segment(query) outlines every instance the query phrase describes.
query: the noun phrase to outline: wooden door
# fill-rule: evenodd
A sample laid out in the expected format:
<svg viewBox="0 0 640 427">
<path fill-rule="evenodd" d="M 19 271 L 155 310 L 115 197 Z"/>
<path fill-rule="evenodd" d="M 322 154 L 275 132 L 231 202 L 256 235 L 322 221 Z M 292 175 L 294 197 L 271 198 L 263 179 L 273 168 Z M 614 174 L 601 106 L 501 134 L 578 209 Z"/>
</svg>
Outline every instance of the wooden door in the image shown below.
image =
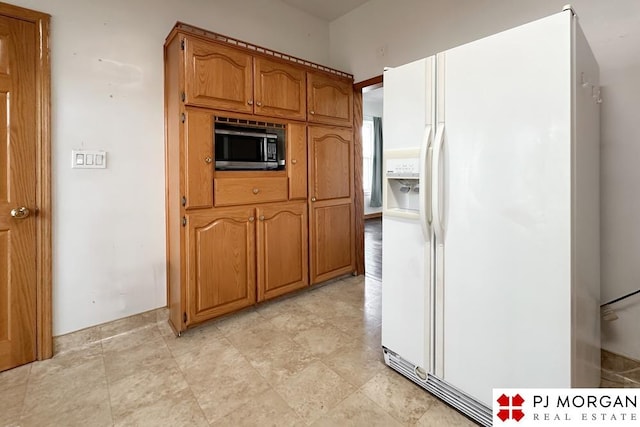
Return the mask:
<svg viewBox="0 0 640 427">
<path fill-rule="evenodd" d="M 188 258 L 186 263 L 188 267 L 187 282 L 187 305 L 189 313 L 185 325 L 189 325 L 207 320 L 251 305 L 255 303 L 255 217 L 253 208 L 223 208 L 212 211 L 187 215 L 187 226 L 188 230 L 187 243 Z"/>
<path fill-rule="evenodd" d="M 309 126 L 309 156 L 310 238 L 310 271 L 311 283 L 318 283 L 354 271 L 355 263 L 353 195 L 353 152 L 352 133 L 350 129 Z"/>
<path fill-rule="evenodd" d="M 338 201 L 330 201 L 316 202 L 312 204 L 310 220 L 310 237 L 311 241 L 310 250 L 311 258 L 310 262 L 311 274 L 311 283 L 319 283 L 354 271 L 355 267 L 354 225 L 353 205 L 351 200 L 342 199 Z"/>
<path fill-rule="evenodd" d="M 243 112 L 253 113 L 252 57 L 235 49 L 193 38 L 185 37 L 185 103 L 191 105 Z"/>
<path fill-rule="evenodd" d="M 309 190 L 311 199 L 320 200 L 347 198 L 351 197 L 351 193 L 353 174 L 353 135 L 350 129 L 309 126 Z"/>
<path fill-rule="evenodd" d="M 317 73 L 307 72 L 307 99 L 308 121 L 318 123 L 343 126 L 352 126 L 353 108 L 353 94 L 352 81 L 328 75 Z"/>
<path fill-rule="evenodd" d="M 306 125 L 302 123 L 291 123 L 287 125 L 287 151 L 286 168 L 289 181 L 289 199 L 306 199 L 308 186 L 307 181 L 308 177 L 307 166 L 307 138 Z"/>
<path fill-rule="evenodd" d="M 308 273 L 308 256 L 307 209 L 305 203 L 291 203 L 257 208 L 258 226 L 257 234 L 258 276 L 258 301 L 272 298 L 308 286 L 309 282 Z"/>
<path fill-rule="evenodd" d="M 260 57 L 254 57 L 254 66 L 255 114 L 278 117 L 283 117 L 301 120 L 306 120 L 306 73 L 304 69 L 287 64 Z"/>
<path fill-rule="evenodd" d="M 185 163 L 184 170 L 185 177 L 184 184 L 184 198 L 182 202 L 186 209 L 213 207 L 213 189 L 214 159 L 213 124 L 214 118 L 211 112 L 187 109 L 185 122 L 186 132 L 184 136 L 185 143 L 184 150 L 184 159 Z"/>
<path fill-rule="evenodd" d="M 38 53 L 38 32 L 34 23 L 0 16 L 0 371 L 33 361 L 36 357 L 36 306 L 37 288 L 36 183 L 37 142 L 36 77 L 36 60 Z"/>
</svg>

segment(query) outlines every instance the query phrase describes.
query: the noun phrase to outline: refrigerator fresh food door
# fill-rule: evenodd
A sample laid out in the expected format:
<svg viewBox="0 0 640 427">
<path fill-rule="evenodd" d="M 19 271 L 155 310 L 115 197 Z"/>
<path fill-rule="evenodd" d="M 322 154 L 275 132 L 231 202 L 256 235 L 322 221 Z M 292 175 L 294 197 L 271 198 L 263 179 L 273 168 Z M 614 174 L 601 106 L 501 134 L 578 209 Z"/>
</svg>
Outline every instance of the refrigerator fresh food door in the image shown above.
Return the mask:
<svg viewBox="0 0 640 427">
<path fill-rule="evenodd" d="M 429 369 L 431 342 L 430 278 L 431 236 L 428 193 L 429 189 L 425 181 L 428 176 L 429 146 L 432 136 L 433 90 L 427 83 L 432 81 L 435 61 L 433 57 L 385 71 L 384 78 L 385 93 L 384 106 L 384 157 L 385 171 L 383 187 L 383 245 L 382 268 L 382 345 L 419 367 L 419 376 L 426 378 L 426 373 Z"/>
<path fill-rule="evenodd" d="M 444 380 L 491 407 L 492 388 L 545 387 L 571 387 L 571 381 L 571 134 L 572 130 L 571 101 L 571 12 L 565 12 L 438 54 L 439 86 L 444 90 L 436 95 L 444 108 L 444 131 L 439 163 L 433 172 L 443 177 L 434 190 L 434 206 L 439 205 L 442 233 L 438 233 L 437 252 L 443 267 L 437 287 L 444 301 L 441 324 L 437 328 L 443 347 L 443 360 L 436 370 L 442 372 Z"/>
</svg>

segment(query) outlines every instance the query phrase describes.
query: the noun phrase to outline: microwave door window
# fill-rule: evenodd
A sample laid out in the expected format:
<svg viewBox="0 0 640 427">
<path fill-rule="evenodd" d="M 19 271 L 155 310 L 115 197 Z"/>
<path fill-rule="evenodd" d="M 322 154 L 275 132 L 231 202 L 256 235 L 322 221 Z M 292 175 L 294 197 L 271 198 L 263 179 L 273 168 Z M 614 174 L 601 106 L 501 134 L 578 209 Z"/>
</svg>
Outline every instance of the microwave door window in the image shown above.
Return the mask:
<svg viewBox="0 0 640 427">
<path fill-rule="evenodd" d="M 231 138 L 225 135 L 220 142 L 216 144 L 216 158 L 232 162 L 235 161 L 252 162 L 261 161 L 261 154 L 262 146 L 256 138 L 246 137 L 240 137 L 236 136 Z"/>
</svg>

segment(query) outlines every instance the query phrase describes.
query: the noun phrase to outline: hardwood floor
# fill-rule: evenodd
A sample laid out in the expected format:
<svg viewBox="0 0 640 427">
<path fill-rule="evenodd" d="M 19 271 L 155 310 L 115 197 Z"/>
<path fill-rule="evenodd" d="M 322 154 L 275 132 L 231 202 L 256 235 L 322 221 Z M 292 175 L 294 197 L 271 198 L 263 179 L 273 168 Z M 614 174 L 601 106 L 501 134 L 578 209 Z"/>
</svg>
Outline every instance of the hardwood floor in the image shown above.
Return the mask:
<svg viewBox="0 0 640 427">
<path fill-rule="evenodd" d="M 382 277 L 382 217 L 377 218 L 367 219 L 365 223 L 365 275 L 381 281 Z"/>
</svg>

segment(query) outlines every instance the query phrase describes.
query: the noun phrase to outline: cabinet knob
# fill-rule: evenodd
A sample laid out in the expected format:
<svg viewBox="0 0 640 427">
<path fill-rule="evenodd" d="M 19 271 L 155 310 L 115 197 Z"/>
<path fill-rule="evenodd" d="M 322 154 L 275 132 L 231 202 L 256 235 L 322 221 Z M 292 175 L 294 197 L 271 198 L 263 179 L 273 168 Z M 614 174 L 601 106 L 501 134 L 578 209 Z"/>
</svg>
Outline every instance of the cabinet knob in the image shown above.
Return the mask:
<svg viewBox="0 0 640 427">
<path fill-rule="evenodd" d="M 253 100 L 248 100 L 247 103 L 249 105 L 253 105 Z"/>
<path fill-rule="evenodd" d="M 259 100 L 258 102 L 257 100 L 256 105 L 260 107 L 262 104 Z"/>
<path fill-rule="evenodd" d="M 205 157 L 204 161 L 206 161 L 204 162 L 208 164 L 212 163 L 212 157 L 208 156 L 206 157 Z"/>
<path fill-rule="evenodd" d="M 248 218 L 249 222 L 254 222 L 255 218 L 252 216 Z"/>
<path fill-rule="evenodd" d="M 260 215 L 259 218 L 260 221 L 264 221 L 265 220 L 265 216 L 264 215 Z"/>
<path fill-rule="evenodd" d="M 253 188 L 252 192 L 254 193 L 252 194 L 257 194 L 259 193 L 259 189 L 257 188 Z"/>
<path fill-rule="evenodd" d="M 315 202 L 316 200 L 315 196 L 314 198 L 313 196 L 311 199 L 312 202 Z"/>
<path fill-rule="evenodd" d="M 296 165 L 294 164 L 297 164 L 297 160 L 296 159 L 292 159 L 291 163 L 292 161 L 292 164 Z"/>
<path fill-rule="evenodd" d="M 311 114 L 313 115 L 316 113 L 312 110 L 308 112 Z"/>
</svg>

